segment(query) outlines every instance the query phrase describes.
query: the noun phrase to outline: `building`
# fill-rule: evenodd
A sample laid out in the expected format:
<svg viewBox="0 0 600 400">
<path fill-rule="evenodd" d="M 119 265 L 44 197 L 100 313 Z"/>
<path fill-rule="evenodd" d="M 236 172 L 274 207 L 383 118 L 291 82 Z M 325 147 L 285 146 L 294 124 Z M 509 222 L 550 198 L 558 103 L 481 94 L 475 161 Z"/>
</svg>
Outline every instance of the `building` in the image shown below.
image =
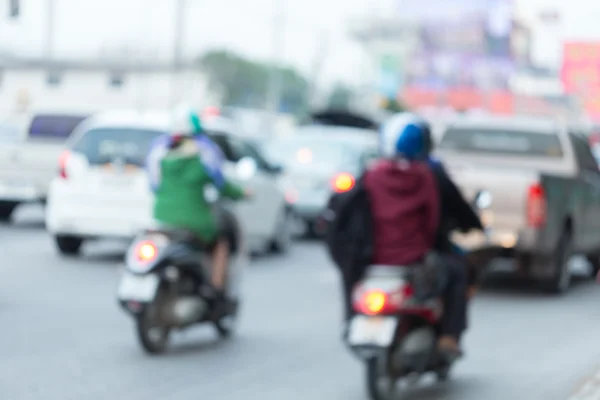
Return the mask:
<svg viewBox="0 0 600 400">
<path fill-rule="evenodd" d="M 209 89 L 207 80 L 197 66 L 190 65 L 176 67 L 166 64 L 140 64 L 107 62 L 79 61 L 15 60 L 0 63 L 0 119 L 39 112 L 94 112 L 117 108 L 162 109 L 183 101 L 200 108 L 219 104 L 219 97 Z"/>
</svg>

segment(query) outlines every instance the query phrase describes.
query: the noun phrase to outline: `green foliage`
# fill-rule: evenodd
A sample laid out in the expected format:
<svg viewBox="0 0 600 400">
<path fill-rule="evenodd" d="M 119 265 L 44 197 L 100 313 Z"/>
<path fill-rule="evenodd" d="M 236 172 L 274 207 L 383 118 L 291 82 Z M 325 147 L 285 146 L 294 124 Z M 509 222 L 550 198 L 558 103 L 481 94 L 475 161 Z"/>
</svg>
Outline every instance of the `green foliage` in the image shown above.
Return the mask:
<svg viewBox="0 0 600 400">
<path fill-rule="evenodd" d="M 250 60 L 228 51 L 212 51 L 203 55 L 198 62 L 208 77 L 211 89 L 219 91 L 223 96 L 224 106 L 237 106 L 260 107 L 266 103 L 270 77 L 273 70 L 270 65 Z M 302 112 L 306 106 L 309 89 L 309 85 L 305 77 L 292 68 L 284 67 L 276 70 L 281 76 L 282 88 L 281 105 L 288 111 L 295 113 Z"/>
<path fill-rule="evenodd" d="M 387 111 L 394 113 L 398 113 L 403 112 L 406 110 L 401 103 L 396 100 L 397 99 L 393 99 L 387 101 L 384 108 Z"/>
</svg>

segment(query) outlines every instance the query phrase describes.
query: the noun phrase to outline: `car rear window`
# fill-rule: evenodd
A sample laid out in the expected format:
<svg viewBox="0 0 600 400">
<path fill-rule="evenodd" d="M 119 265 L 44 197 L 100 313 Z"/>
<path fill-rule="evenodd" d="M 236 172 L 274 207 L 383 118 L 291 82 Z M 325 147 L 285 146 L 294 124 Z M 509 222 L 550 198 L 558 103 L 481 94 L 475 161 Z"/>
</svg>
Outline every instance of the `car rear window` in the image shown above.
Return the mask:
<svg viewBox="0 0 600 400">
<path fill-rule="evenodd" d="M 104 164 L 120 160 L 125 163 L 139 166 L 143 166 L 151 144 L 153 140 L 166 132 L 155 130 L 128 128 L 96 128 L 86 132 L 74 146 L 72 150 L 85 155 L 91 165 L 97 165 Z"/>
<path fill-rule="evenodd" d="M 437 148 L 444 150 L 449 150 L 472 153 L 479 153 L 516 156 L 528 156 L 554 158 L 560 158 L 564 155 L 559 138 L 556 134 L 511 130 L 505 130 L 452 128 L 446 131 Z"/>
<path fill-rule="evenodd" d="M 292 139 L 285 139 L 275 140 L 264 144 L 263 149 L 266 157 L 271 161 L 278 164 L 284 165 L 292 169 L 312 169 L 316 168 L 323 169 L 335 169 L 350 162 L 353 157 L 358 151 L 358 149 L 353 149 L 350 145 L 345 145 L 343 141 L 339 141 L 322 139 L 296 138 Z"/>
<path fill-rule="evenodd" d="M 38 115 L 34 116 L 29 127 L 28 134 L 28 139 L 46 139 L 64 141 L 67 139 L 78 125 L 87 118 L 87 116 L 81 115 L 65 115 L 54 114 L 50 115 Z"/>
</svg>

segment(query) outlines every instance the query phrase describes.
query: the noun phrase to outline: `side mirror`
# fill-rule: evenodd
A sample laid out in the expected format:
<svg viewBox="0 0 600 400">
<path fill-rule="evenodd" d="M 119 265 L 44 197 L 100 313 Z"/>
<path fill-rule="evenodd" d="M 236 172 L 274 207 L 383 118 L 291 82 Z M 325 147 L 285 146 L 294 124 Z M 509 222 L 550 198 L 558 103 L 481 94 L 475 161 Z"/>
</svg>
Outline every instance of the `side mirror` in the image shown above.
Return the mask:
<svg viewBox="0 0 600 400">
<path fill-rule="evenodd" d="M 476 195 L 473 202 L 475 208 L 482 210 L 488 209 L 492 204 L 492 196 L 490 192 L 485 190 L 480 190 Z"/>
<path fill-rule="evenodd" d="M 256 174 L 257 170 L 257 164 L 252 158 L 248 157 L 244 157 L 237 162 L 236 169 L 236 174 L 239 179 L 244 180 L 248 180 L 252 178 Z"/>
</svg>

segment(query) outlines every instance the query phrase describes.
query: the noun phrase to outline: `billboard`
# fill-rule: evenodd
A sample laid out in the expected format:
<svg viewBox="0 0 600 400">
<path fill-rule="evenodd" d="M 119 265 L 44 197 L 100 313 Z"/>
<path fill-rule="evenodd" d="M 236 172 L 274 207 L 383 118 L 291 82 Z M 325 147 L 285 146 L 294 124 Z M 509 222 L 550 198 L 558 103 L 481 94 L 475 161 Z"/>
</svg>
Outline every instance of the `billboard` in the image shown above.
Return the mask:
<svg viewBox="0 0 600 400">
<path fill-rule="evenodd" d="M 561 71 L 561 78 L 565 91 L 572 94 L 582 94 L 591 89 L 592 90 L 600 88 L 600 42 L 567 42 L 563 44 L 563 59 Z"/>
<path fill-rule="evenodd" d="M 507 91 L 510 86 L 510 79 L 516 68 L 511 44 L 513 25 L 512 17 L 513 0 L 398 0 L 398 5 L 403 12 L 400 18 L 420 26 L 417 43 L 405 66 L 404 77 L 405 88 L 404 99 L 417 89 L 433 90 L 442 93 L 454 92 L 458 90 L 495 91 Z"/>
<path fill-rule="evenodd" d="M 561 78 L 565 92 L 569 94 L 577 95 L 581 99 L 583 107 L 587 115 L 596 120 L 600 120 L 600 42 L 590 42 L 579 41 L 575 42 L 565 42 L 563 45 L 563 60 L 561 70 Z"/>
</svg>

